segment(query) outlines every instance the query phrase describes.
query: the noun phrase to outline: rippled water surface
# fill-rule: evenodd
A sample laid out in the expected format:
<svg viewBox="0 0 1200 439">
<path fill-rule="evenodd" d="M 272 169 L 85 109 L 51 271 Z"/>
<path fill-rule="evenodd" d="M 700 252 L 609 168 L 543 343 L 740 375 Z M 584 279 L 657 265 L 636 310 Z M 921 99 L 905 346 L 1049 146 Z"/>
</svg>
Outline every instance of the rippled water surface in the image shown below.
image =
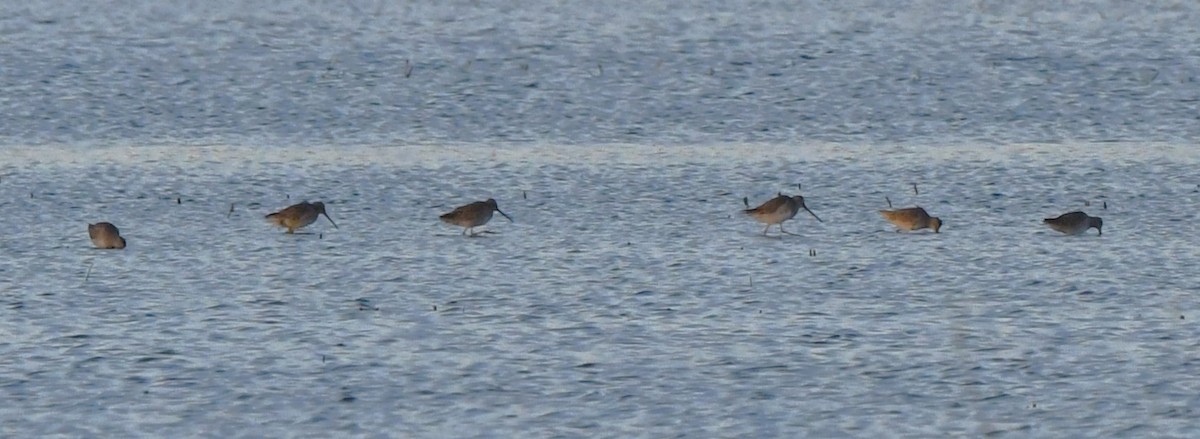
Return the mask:
<svg viewBox="0 0 1200 439">
<path fill-rule="evenodd" d="M 989 433 L 1042 436 L 1195 435 L 1197 341 L 1194 267 L 1200 264 L 1194 208 L 1200 197 L 1193 173 L 1197 156 L 1177 148 L 1148 145 L 1025 146 L 981 154 L 978 147 L 944 148 L 934 157 L 917 148 L 789 147 L 733 145 L 673 150 L 630 146 L 591 147 L 595 157 L 554 156 L 561 146 L 528 147 L 497 154 L 489 147 L 430 149 L 415 155 L 407 148 L 290 149 L 273 156 L 255 148 L 199 148 L 212 162 L 177 156 L 176 147 L 39 152 L 42 162 L 19 160 L 3 169 L 0 192 L 7 223 L 0 269 L 3 308 L 0 379 L 7 399 L 0 416 L 13 435 L 313 435 L 348 434 L 414 436 L 971 436 Z M 756 203 L 797 187 L 824 223 L 803 216 L 787 224 L 800 236 L 762 237 L 760 226 L 741 214 L 743 196 Z M 467 238 L 436 218 L 454 205 L 493 196 L 514 223 L 496 217 L 483 237 Z M 947 221 L 941 233 L 896 234 L 876 213 L 887 197 L 897 204 L 920 204 Z M 294 236 L 269 226 L 261 216 L 300 199 L 324 200 L 339 230 L 323 220 Z M 1061 236 L 1040 225 L 1040 218 L 1080 208 L 1105 220 L 1105 235 Z M 131 245 L 124 251 L 91 250 L 84 226 L 100 219 L 118 223 Z"/>
<path fill-rule="evenodd" d="M 1198 99 L 1197 5 L 1189 2 L 889 2 L 885 1 L 449 2 L 215 1 L 0 2 L 0 353 L 0 437 L 1199 437 L 1197 307 Z M 803 214 L 786 225 L 796 236 L 769 236 L 740 210 L 781 193 L 802 193 L 822 222 Z M 482 237 L 468 238 L 436 218 L 458 205 L 491 197 L 514 221 L 495 218 Z M 340 229 L 323 220 L 292 236 L 264 222 L 263 215 L 302 200 L 324 201 Z M 922 206 L 945 221 L 942 233 L 897 233 L 875 213 L 889 203 Z M 1062 236 L 1044 227 L 1040 219 L 1079 209 L 1104 219 L 1104 235 Z M 130 243 L 123 252 L 92 249 L 85 226 L 98 220 L 116 223 Z"/>
<path fill-rule="evenodd" d="M 1125 2 L 960 1 L 727 1 L 599 2 L 536 0 L 518 3 L 478 1 L 405 2 L 357 0 L 333 2 L 286 0 L 263 3 L 242 0 L 184 1 L 0 2 L 1 115 L 0 143 L 140 142 L 226 144 L 404 144 L 414 142 L 546 141 L 570 144 L 668 142 L 793 141 L 799 138 L 839 141 L 956 140 L 1009 143 L 1082 139 L 1100 141 L 1172 141 L 1197 138 L 1200 62 L 1196 46 L 1200 4 L 1168 1 L 1149 5 Z"/>
</svg>

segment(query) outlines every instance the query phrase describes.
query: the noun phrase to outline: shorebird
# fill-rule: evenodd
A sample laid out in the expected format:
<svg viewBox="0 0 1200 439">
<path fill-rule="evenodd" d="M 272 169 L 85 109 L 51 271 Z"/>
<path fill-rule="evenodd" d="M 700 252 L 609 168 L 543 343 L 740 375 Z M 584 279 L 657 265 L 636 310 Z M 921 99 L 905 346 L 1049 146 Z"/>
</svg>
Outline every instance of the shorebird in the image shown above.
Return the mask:
<svg viewBox="0 0 1200 439">
<path fill-rule="evenodd" d="M 752 209 L 747 209 L 743 211 L 752 217 L 757 221 L 767 225 L 763 232 L 765 237 L 771 225 L 778 224 L 780 229 L 781 234 L 792 234 L 784 230 L 782 224 L 796 215 L 800 209 L 804 209 L 820 222 L 824 222 L 807 207 L 802 196 L 788 196 L 780 194 L 778 196 Z"/>
<path fill-rule="evenodd" d="M 1084 233 L 1090 228 L 1096 228 L 1099 235 L 1102 235 L 1102 219 L 1098 217 L 1092 217 L 1081 211 L 1076 211 L 1061 215 L 1055 218 L 1047 218 L 1043 220 L 1044 224 L 1059 232 L 1070 235 L 1076 235 Z"/>
<path fill-rule="evenodd" d="M 297 229 L 302 228 L 311 224 L 317 220 L 319 215 L 323 215 L 337 228 L 336 224 L 329 216 L 326 212 L 324 204 L 321 202 L 310 203 L 306 201 L 285 208 L 277 212 L 269 214 L 265 216 L 270 222 L 282 227 L 287 228 L 287 233 L 291 234 Z"/>
<path fill-rule="evenodd" d="M 96 248 L 105 249 L 124 249 L 126 246 L 126 240 L 121 236 L 118 228 L 112 224 L 107 222 L 102 222 L 87 225 L 90 238 Z"/>
<path fill-rule="evenodd" d="M 903 230 L 910 231 L 928 228 L 933 229 L 935 233 L 939 233 L 940 228 L 943 223 L 940 218 L 932 217 L 922 208 L 918 207 L 905 208 L 892 210 L 880 210 L 879 213 L 888 221 L 897 227 L 897 232 Z"/>
<path fill-rule="evenodd" d="M 448 213 L 444 214 L 439 217 L 445 223 L 459 226 L 464 228 L 463 234 L 470 236 L 474 236 L 473 228 L 483 225 L 490 221 L 494 212 L 498 212 L 511 222 L 514 222 L 511 218 L 499 209 L 496 200 L 490 198 L 485 201 L 480 201 L 467 204 L 459 207 Z"/>
</svg>

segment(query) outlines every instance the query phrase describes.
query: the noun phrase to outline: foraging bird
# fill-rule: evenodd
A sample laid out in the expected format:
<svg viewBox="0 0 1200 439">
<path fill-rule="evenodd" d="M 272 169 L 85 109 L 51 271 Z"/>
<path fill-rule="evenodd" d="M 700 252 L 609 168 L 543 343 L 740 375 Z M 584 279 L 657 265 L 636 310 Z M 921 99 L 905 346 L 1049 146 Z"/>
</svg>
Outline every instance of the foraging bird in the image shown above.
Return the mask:
<svg viewBox="0 0 1200 439">
<path fill-rule="evenodd" d="M 1044 224 L 1059 232 L 1070 235 L 1078 235 L 1093 227 L 1097 229 L 1098 235 L 1102 235 L 1102 219 L 1098 217 L 1092 217 L 1081 211 L 1075 211 L 1058 216 L 1055 218 L 1047 218 L 1043 220 Z"/>
<path fill-rule="evenodd" d="M 494 212 L 498 212 L 513 223 L 513 219 L 499 209 L 496 200 L 490 198 L 485 201 L 480 201 L 461 206 L 448 213 L 444 214 L 439 217 L 445 223 L 459 226 L 464 228 L 463 234 L 470 236 L 474 236 L 473 228 L 483 225 L 490 221 Z"/>
<path fill-rule="evenodd" d="M 888 210 L 880 210 L 879 213 L 888 221 L 897 227 L 897 232 L 903 230 L 910 231 L 928 228 L 933 229 L 935 233 L 939 233 L 940 228 L 943 223 L 940 218 L 932 217 L 920 206 L 916 207 Z"/>
<path fill-rule="evenodd" d="M 112 224 L 107 222 L 101 222 L 94 224 L 89 224 L 88 229 L 90 238 L 96 248 L 105 249 L 124 249 L 126 246 L 126 240 L 121 236 L 118 228 Z"/>
<path fill-rule="evenodd" d="M 282 227 L 287 228 L 287 233 L 292 234 L 297 229 L 302 228 L 311 224 L 317 220 L 319 215 L 324 215 L 335 228 L 339 228 L 326 212 L 325 205 L 321 202 L 310 203 L 306 201 L 288 207 L 277 212 L 269 214 L 265 216 L 270 222 Z"/>
<path fill-rule="evenodd" d="M 744 212 L 752 217 L 757 221 L 767 224 L 762 234 L 766 235 L 771 225 L 778 224 L 782 234 L 791 234 L 783 229 L 782 223 L 792 218 L 797 214 L 800 209 L 804 209 L 820 222 L 824 222 L 807 207 L 802 196 L 786 196 L 781 194 L 776 197 L 755 208 L 743 210 Z"/>
</svg>

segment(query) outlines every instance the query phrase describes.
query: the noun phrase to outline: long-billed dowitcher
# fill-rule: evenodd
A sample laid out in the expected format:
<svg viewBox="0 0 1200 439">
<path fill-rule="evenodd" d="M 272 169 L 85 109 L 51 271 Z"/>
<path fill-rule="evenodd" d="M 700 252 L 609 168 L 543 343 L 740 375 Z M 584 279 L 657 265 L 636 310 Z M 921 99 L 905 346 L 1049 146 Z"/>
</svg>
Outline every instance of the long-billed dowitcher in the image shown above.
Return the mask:
<svg viewBox="0 0 1200 439">
<path fill-rule="evenodd" d="M 121 236 L 118 228 L 112 224 L 107 222 L 100 222 L 95 224 L 89 224 L 88 228 L 89 236 L 95 247 L 102 249 L 122 249 L 126 247 L 126 240 Z"/>
<path fill-rule="evenodd" d="M 287 228 L 287 233 L 291 234 L 297 229 L 302 228 L 311 224 L 317 220 L 319 215 L 324 215 L 331 223 L 335 228 L 339 228 L 326 212 L 324 204 L 321 202 L 310 203 L 306 201 L 288 207 L 277 212 L 266 215 L 266 218 L 271 222 L 282 227 Z"/>
<path fill-rule="evenodd" d="M 459 226 L 464 228 L 463 234 L 470 236 L 474 236 L 473 228 L 483 225 L 490 221 L 494 212 L 498 212 L 513 223 L 513 219 L 499 209 L 496 200 L 490 198 L 485 201 L 480 201 L 467 204 L 459 207 L 448 213 L 444 214 L 439 217 L 445 223 Z"/>
<path fill-rule="evenodd" d="M 1070 235 L 1078 235 L 1093 227 L 1097 229 L 1098 235 L 1102 235 L 1102 219 L 1098 217 L 1092 217 L 1081 211 L 1074 211 L 1059 216 L 1055 218 L 1047 218 L 1043 220 L 1044 224 L 1059 232 Z"/>
<path fill-rule="evenodd" d="M 879 213 L 888 221 L 897 227 L 898 232 L 902 230 L 910 231 L 928 228 L 933 229 L 935 233 L 938 233 L 943 223 L 940 218 L 932 217 L 920 206 L 916 207 L 888 210 L 880 210 Z"/>
<path fill-rule="evenodd" d="M 779 195 L 755 208 L 743 210 L 754 219 L 767 225 L 762 234 L 766 235 L 771 225 L 779 224 L 781 234 L 791 234 L 783 229 L 782 223 L 792 218 L 797 214 L 800 209 L 804 209 L 820 222 L 824 222 L 805 205 L 805 201 L 803 197 L 798 195 L 794 196 Z"/>
</svg>

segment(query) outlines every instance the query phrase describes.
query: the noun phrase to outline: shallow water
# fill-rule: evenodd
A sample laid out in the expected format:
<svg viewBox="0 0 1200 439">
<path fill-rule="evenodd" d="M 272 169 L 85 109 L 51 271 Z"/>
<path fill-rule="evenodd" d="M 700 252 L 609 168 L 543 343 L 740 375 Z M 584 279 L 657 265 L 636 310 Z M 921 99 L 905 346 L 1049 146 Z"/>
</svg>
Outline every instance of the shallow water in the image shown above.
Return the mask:
<svg viewBox="0 0 1200 439">
<path fill-rule="evenodd" d="M 1 241 L 0 290 L 5 293 L 0 381 L 10 403 L 0 408 L 7 435 L 418 436 L 858 436 L 1194 436 L 1197 290 L 1191 271 L 1200 261 L 1193 208 L 1200 195 L 1189 174 L 1198 157 L 1167 145 L 1024 145 L 994 155 L 975 146 L 944 147 L 936 157 L 903 148 L 878 148 L 878 159 L 838 144 L 800 148 L 742 145 L 654 152 L 639 146 L 594 146 L 603 160 L 554 156 L 563 146 L 525 147 L 522 154 L 494 157 L 489 146 L 407 155 L 390 148 L 289 149 L 277 162 L 256 148 L 201 148 L 194 151 L 220 160 L 207 162 L 178 157 L 174 147 L 141 148 L 136 159 L 103 159 L 118 148 L 76 154 L 48 153 L 54 159 L 3 167 L 0 191 L 9 231 Z M 760 226 L 741 214 L 743 196 L 756 203 L 795 188 L 800 182 L 809 205 L 825 222 L 802 216 L 786 225 L 800 236 L 762 238 Z M 467 238 L 435 218 L 455 205 L 492 196 L 515 221 L 493 220 L 485 237 Z M 285 235 L 261 216 L 300 199 L 324 200 L 340 230 L 321 220 L 298 235 Z M 895 233 L 876 213 L 887 197 L 899 205 L 919 204 L 947 221 L 941 233 Z M 1061 236 L 1039 224 L 1041 218 L 1080 208 L 1105 219 L 1105 236 Z M 91 250 L 85 223 L 101 220 L 116 222 L 130 243 L 125 251 Z"/>
<path fill-rule="evenodd" d="M 6 224 L 0 248 L 0 437 L 1029 437 L 1196 437 L 1200 385 L 1196 343 L 1197 187 L 1197 5 L 1183 2 L 892 2 L 878 1 L 500 2 L 278 1 L 0 3 L 0 205 Z M 824 223 L 802 214 L 786 226 L 799 236 L 769 237 L 740 210 L 780 193 L 802 193 Z M 458 205 L 493 196 L 514 222 L 495 217 L 484 237 L 468 238 L 436 217 Z M 943 233 L 896 234 L 876 213 L 890 200 L 898 206 L 921 205 L 945 221 Z M 261 216 L 301 200 L 324 201 L 340 230 L 323 220 L 288 236 Z M 1105 235 L 1061 236 L 1040 224 L 1040 219 L 1079 209 L 1104 218 Z M 124 251 L 92 250 L 84 230 L 97 220 L 117 223 L 131 245 Z"/>
<path fill-rule="evenodd" d="M 1034 0 L 954 2 L 922 1 L 899 4 L 886 0 L 594 2 L 539 0 L 511 3 L 478 1 L 403 2 L 359 0 L 333 2 L 216 0 L 205 2 L 109 2 L 0 2 L 1 115 L 0 144 L 216 144 L 285 145 L 540 142 L 563 144 L 793 142 L 797 139 L 862 143 L 929 142 L 1178 141 L 1200 137 L 1196 118 L 1200 61 L 1195 45 L 1200 4 L 1162 1 L 1151 5 L 1115 1 L 1047 2 Z"/>
</svg>

